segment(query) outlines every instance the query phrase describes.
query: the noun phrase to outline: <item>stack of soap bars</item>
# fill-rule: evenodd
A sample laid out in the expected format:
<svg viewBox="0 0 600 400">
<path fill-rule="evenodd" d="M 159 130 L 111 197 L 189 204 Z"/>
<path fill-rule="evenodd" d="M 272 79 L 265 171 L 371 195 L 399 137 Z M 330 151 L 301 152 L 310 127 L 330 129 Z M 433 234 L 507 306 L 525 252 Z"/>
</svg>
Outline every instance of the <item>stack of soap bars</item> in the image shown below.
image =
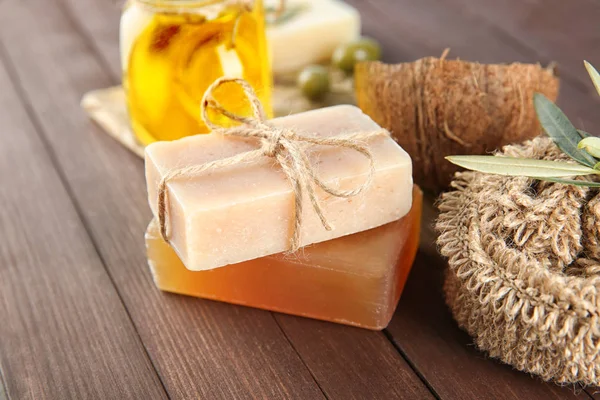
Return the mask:
<svg viewBox="0 0 600 400">
<path fill-rule="evenodd" d="M 411 159 L 389 136 L 376 136 L 366 142 L 374 160 L 374 171 L 370 185 L 357 196 L 346 198 L 332 196 L 317 190 L 324 214 L 333 228 L 329 231 L 325 229 L 311 206 L 304 207 L 300 235 L 302 248 L 292 254 L 288 252 L 293 221 L 294 195 L 291 184 L 278 165 L 270 158 L 234 165 L 167 182 L 169 226 L 168 243 L 163 240 L 157 221 L 151 221 L 146 234 L 148 261 L 157 286 L 162 290 L 374 329 L 384 329 L 391 319 L 418 248 L 422 198 L 421 191 L 413 185 Z M 172 142 L 158 142 L 146 147 L 146 173 L 150 205 L 154 214 L 158 215 L 158 192 L 161 179 L 173 169 L 203 164 L 259 148 L 255 139 L 226 137 L 218 134 L 192 136 Z M 355 106 L 337 106 L 271 120 L 271 125 L 310 133 L 315 136 L 328 137 L 382 129 Z M 340 147 L 312 146 L 309 158 L 323 181 L 341 189 L 350 189 L 363 183 L 369 171 L 369 162 L 358 152 Z"/>
</svg>

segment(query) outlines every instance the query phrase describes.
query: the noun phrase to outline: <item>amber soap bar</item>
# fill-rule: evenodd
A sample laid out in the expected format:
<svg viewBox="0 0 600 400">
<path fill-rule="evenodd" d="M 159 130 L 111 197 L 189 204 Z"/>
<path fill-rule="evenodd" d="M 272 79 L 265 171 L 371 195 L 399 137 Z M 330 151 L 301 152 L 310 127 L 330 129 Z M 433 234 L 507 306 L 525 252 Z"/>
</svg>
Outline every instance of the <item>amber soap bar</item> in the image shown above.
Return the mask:
<svg viewBox="0 0 600 400">
<path fill-rule="evenodd" d="M 288 250 L 292 234 L 294 198 L 291 184 L 274 160 L 265 156 L 260 160 L 206 172 L 198 176 L 168 182 L 169 200 L 168 206 L 170 243 L 188 269 L 197 271 L 210 269 L 279 253 Z M 376 170 L 371 185 L 359 195 L 351 198 L 341 198 L 330 196 L 317 189 L 325 215 L 334 229 L 326 231 L 306 198 L 301 231 L 301 246 L 317 243 L 380 226 L 403 217 L 410 210 L 412 197 L 412 166 L 410 156 L 389 136 L 377 136 L 366 142 L 374 158 Z M 217 134 L 193 136 L 170 142 L 159 142 L 149 145 L 146 150 L 146 175 L 150 206 L 157 217 L 157 193 L 160 179 L 171 170 L 204 163 L 257 149 L 259 146 L 255 139 L 225 137 Z M 359 109 L 353 106 L 336 106 L 280 118 L 270 121 L 275 126 L 290 128 L 320 136 L 335 136 L 364 131 L 376 131 L 382 129 Z M 342 189 L 352 189 L 364 183 L 369 169 L 367 158 L 355 151 L 338 147 L 312 146 L 309 150 L 309 157 L 323 181 Z"/>
<path fill-rule="evenodd" d="M 392 317 L 418 248 L 422 202 L 422 192 L 415 185 L 412 209 L 406 216 L 399 220 L 371 230 L 306 247 L 293 254 L 279 254 L 207 271 L 191 271 L 186 268 L 173 250 L 160 236 L 156 222 L 150 223 L 146 235 L 148 261 L 156 284 L 160 290 L 248 306 L 378 330 L 385 328 Z"/>
</svg>

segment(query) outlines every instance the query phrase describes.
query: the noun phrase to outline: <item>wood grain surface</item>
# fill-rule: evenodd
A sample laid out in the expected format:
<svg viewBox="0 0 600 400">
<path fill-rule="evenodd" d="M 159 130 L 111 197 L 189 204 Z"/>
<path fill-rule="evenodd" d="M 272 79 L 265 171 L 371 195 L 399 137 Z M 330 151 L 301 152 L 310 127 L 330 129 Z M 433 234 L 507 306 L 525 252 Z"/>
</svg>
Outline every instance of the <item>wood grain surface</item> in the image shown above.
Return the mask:
<svg viewBox="0 0 600 400">
<path fill-rule="evenodd" d="M 504 63 L 517 62 L 540 63 L 545 66 L 564 58 L 560 56 L 562 46 L 557 44 L 554 52 L 547 55 L 538 53 L 482 18 L 470 12 L 472 2 L 468 0 L 350 0 L 354 5 L 368 3 L 370 12 L 362 14 L 365 30 L 384 42 L 384 57 L 391 62 L 405 62 L 428 56 L 439 56 L 446 48 L 450 49 L 449 57 L 485 63 Z M 558 61 L 557 68 L 561 81 L 559 105 L 578 127 L 589 130 L 594 126 L 600 126 L 600 113 L 595 112 L 600 106 L 600 98 L 593 92 L 593 88 L 583 66 L 583 58 L 578 58 L 576 65 L 572 65 L 572 70 Z M 566 34 L 567 27 L 563 26 L 556 29 Z M 490 7 L 487 12 L 494 15 L 494 9 Z M 390 12 L 393 8 L 403 12 Z M 386 28 L 394 23 L 394 29 Z M 567 78 L 578 75 L 579 79 Z M 591 46 L 589 52 L 593 52 Z"/>
<path fill-rule="evenodd" d="M 600 42 L 600 31 L 597 27 L 600 14 L 600 2 L 596 0 L 582 0 L 567 2 L 559 0 L 530 1 L 514 0 L 484 0 L 473 2 L 466 0 L 450 0 L 460 7 L 460 12 L 469 15 L 474 19 L 480 19 L 528 53 L 542 61 L 557 61 L 562 79 L 578 85 L 597 98 L 596 93 L 583 66 L 582 60 L 587 60 L 596 65 L 600 65 L 600 54 L 598 50 Z M 600 107 L 600 98 L 595 105 Z"/>
<path fill-rule="evenodd" d="M 337 335 L 339 327 L 320 329 L 321 334 L 316 341 L 305 340 L 315 321 L 286 316 L 277 316 L 277 320 L 290 341 L 303 359 L 326 395 L 343 393 L 346 398 L 352 398 L 351 394 L 372 391 L 376 394 L 396 393 L 399 398 L 410 398 L 426 396 L 426 388 L 382 333 L 368 332 L 343 327 L 344 336 Z M 110 4 L 100 7 L 97 2 L 88 0 L 66 0 L 65 3 L 75 18 L 83 18 L 88 10 L 93 9 L 97 16 L 94 24 L 81 24 L 80 28 L 109 65 L 114 77 L 120 69 L 114 46 L 105 46 L 106 40 L 97 40 L 116 33 L 120 11 Z M 341 367 L 352 364 L 353 369 L 338 371 L 319 367 L 331 362 L 336 363 Z M 357 352 L 355 342 L 364 341 L 364 345 L 374 349 L 369 352 Z M 381 369 L 369 368 L 373 365 L 394 366 L 383 374 Z M 356 379 L 355 371 L 361 371 L 362 379 Z M 97 23 L 100 18 L 107 18 L 101 23 Z M 310 357 L 310 361 L 305 357 Z"/>
<path fill-rule="evenodd" d="M 369 398 L 376 399 L 392 398 L 397 399 L 433 399 L 432 394 L 409 367 L 383 333 L 285 315 L 276 315 L 277 319 L 291 342 L 308 367 L 323 391 L 331 399 L 359 399 L 368 394 Z"/>
<path fill-rule="evenodd" d="M 393 340 L 412 364 L 426 379 L 440 397 L 473 399 L 488 398 L 587 398 L 587 394 L 576 388 L 562 388 L 552 384 L 546 384 L 498 363 L 486 359 L 484 355 L 475 349 L 470 338 L 458 329 L 444 303 L 441 291 L 442 276 L 445 264 L 435 249 L 432 223 L 436 212 L 431 208 L 425 212 L 425 222 L 421 249 L 395 316 L 387 331 Z M 483 62 L 537 62 L 527 52 L 507 41 L 486 22 L 473 17 L 459 8 L 444 6 L 444 1 L 432 0 L 374 0 L 369 2 L 371 12 L 362 14 L 365 30 L 386 43 L 384 49 L 397 48 L 397 52 L 386 52 L 385 57 L 391 62 L 403 62 L 434 54 L 440 54 L 446 48 L 451 48 L 451 54 L 456 57 Z M 563 81 L 559 102 L 574 121 L 592 119 L 600 126 L 597 114 L 592 115 L 584 111 L 587 95 L 576 87 Z M 417 43 L 407 43 L 398 38 L 398 32 L 385 29 L 393 20 L 400 28 L 404 36 Z M 403 13 L 389 13 L 394 6 L 402 9 Z M 355 5 L 364 3 L 356 0 Z"/>
<path fill-rule="evenodd" d="M 13 399 L 72 398 L 165 398 L 164 390 L 127 313 L 79 217 L 38 133 L 40 128 L 31 120 L 6 70 L 0 64 L 0 125 L 2 129 L 2 143 L 0 151 L 0 201 L 2 208 L 0 215 L 0 297 L 0 363 L 9 394 Z M 5 396 L 4 388 L 0 387 L 0 398 Z"/>
<path fill-rule="evenodd" d="M 147 269 L 142 236 L 151 214 L 147 206 L 142 162 L 102 133 L 81 113 L 78 102 L 86 91 L 116 84 L 120 79 L 118 36 L 120 5 L 113 0 L 0 0 L 0 182 L 0 235 L 7 238 L 0 245 L 0 398 L 168 398 L 428 399 L 587 399 L 595 392 L 549 384 L 487 358 L 454 323 L 440 294 L 444 262 L 437 254 L 431 225 L 436 213 L 432 206 L 426 210 L 421 250 L 394 319 L 385 332 L 375 332 L 198 299 L 159 293 Z M 559 102 L 574 122 L 590 131 L 600 126 L 598 102 L 581 66 L 581 56 L 600 63 L 597 48 L 598 1 L 576 0 L 568 8 L 559 0 L 502 1 L 432 0 L 348 0 L 362 12 L 365 32 L 383 42 L 386 61 L 403 62 L 441 53 L 448 46 L 452 56 L 484 62 L 559 62 L 563 84 Z"/>
<path fill-rule="evenodd" d="M 3 11 L 0 15 L 0 34 L 8 57 L 15 66 L 16 79 L 20 82 L 33 111 L 38 116 L 51 152 L 55 155 L 56 166 L 64 175 L 89 232 L 156 368 L 171 397 L 192 398 L 199 396 L 203 398 L 321 398 L 321 392 L 307 369 L 284 336 L 270 313 L 190 298 L 163 294 L 155 288 L 146 264 L 143 240 L 143 233 L 151 215 L 147 205 L 142 162 L 104 135 L 99 134 L 78 107 L 84 93 L 92 88 L 111 85 L 111 80 L 72 22 L 58 6 L 42 7 L 31 2 L 2 3 Z M 27 49 L 23 48 L 21 41 L 27 43 Z"/>
</svg>

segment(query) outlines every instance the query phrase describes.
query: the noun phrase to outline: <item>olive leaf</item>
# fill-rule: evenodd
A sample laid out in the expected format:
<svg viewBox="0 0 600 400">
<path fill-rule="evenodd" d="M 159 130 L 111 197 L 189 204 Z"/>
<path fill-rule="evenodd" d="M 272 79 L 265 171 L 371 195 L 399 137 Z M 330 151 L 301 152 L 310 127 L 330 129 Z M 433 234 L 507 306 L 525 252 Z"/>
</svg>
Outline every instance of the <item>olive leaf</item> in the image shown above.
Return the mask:
<svg viewBox="0 0 600 400">
<path fill-rule="evenodd" d="M 600 187 L 600 182 L 595 182 L 584 180 L 574 180 L 557 178 L 547 177 L 531 177 L 534 179 L 552 182 L 585 187 Z"/>
<path fill-rule="evenodd" d="M 596 160 L 588 154 L 578 149 L 577 146 L 581 138 L 580 134 L 561 110 L 552 102 L 543 95 L 539 93 L 534 93 L 534 104 L 537 115 L 542 127 L 560 149 L 574 160 L 589 167 L 593 167 L 596 163 Z"/>
<path fill-rule="evenodd" d="M 587 70 L 598 93 L 600 94 L 600 74 L 589 62 L 585 61 L 584 60 L 584 64 Z"/>
<path fill-rule="evenodd" d="M 445 158 L 453 164 L 472 170 L 487 173 L 509 176 L 522 176 L 540 178 L 549 178 L 565 177 L 596 174 L 600 174 L 600 171 L 588 167 L 580 164 L 546 160 L 539 160 L 522 158 L 491 156 L 469 156 L 449 156 Z"/>
<path fill-rule="evenodd" d="M 600 158 L 600 138 L 596 137 L 588 137 L 581 140 L 578 144 L 578 149 L 583 149 L 596 158 Z"/>
<path fill-rule="evenodd" d="M 541 125 L 545 132 L 562 151 L 579 164 L 555 161 L 496 156 L 447 156 L 447 160 L 459 166 L 475 171 L 510 176 L 518 176 L 558 183 L 579 186 L 596 187 L 600 188 L 600 182 L 584 180 L 563 179 L 563 177 L 581 176 L 595 174 L 600 176 L 600 163 L 596 158 L 600 159 L 600 138 L 593 137 L 587 132 L 576 129 L 562 111 L 553 103 L 543 95 L 539 93 L 534 93 L 534 107 Z M 592 65 L 585 61 L 585 66 L 599 94 L 600 94 L 600 74 Z"/>
</svg>

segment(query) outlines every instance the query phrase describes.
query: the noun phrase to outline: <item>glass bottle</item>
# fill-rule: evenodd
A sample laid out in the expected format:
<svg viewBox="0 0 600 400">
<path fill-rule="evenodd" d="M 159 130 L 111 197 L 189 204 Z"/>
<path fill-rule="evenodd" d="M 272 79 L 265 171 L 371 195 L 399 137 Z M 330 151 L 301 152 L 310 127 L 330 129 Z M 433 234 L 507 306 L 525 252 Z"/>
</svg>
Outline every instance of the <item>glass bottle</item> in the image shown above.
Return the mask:
<svg viewBox="0 0 600 400">
<path fill-rule="evenodd" d="M 254 87 L 267 112 L 271 114 L 271 93 L 272 79 L 265 30 L 265 13 L 262 0 L 129 0 L 124 8 L 121 20 L 120 34 L 123 82 L 126 93 L 132 129 L 140 142 L 145 145 L 158 140 L 172 140 L 191 135 L 210 131 L 202 121 L 200 115 L 200 103 L 206 88 L 221 76 L 243 77 Z M 216 94 L 217 100 L 233 112 L 246 113 L 249 105 L 244 101 L 239 87 L 224 88 Z"/>
</svg>

